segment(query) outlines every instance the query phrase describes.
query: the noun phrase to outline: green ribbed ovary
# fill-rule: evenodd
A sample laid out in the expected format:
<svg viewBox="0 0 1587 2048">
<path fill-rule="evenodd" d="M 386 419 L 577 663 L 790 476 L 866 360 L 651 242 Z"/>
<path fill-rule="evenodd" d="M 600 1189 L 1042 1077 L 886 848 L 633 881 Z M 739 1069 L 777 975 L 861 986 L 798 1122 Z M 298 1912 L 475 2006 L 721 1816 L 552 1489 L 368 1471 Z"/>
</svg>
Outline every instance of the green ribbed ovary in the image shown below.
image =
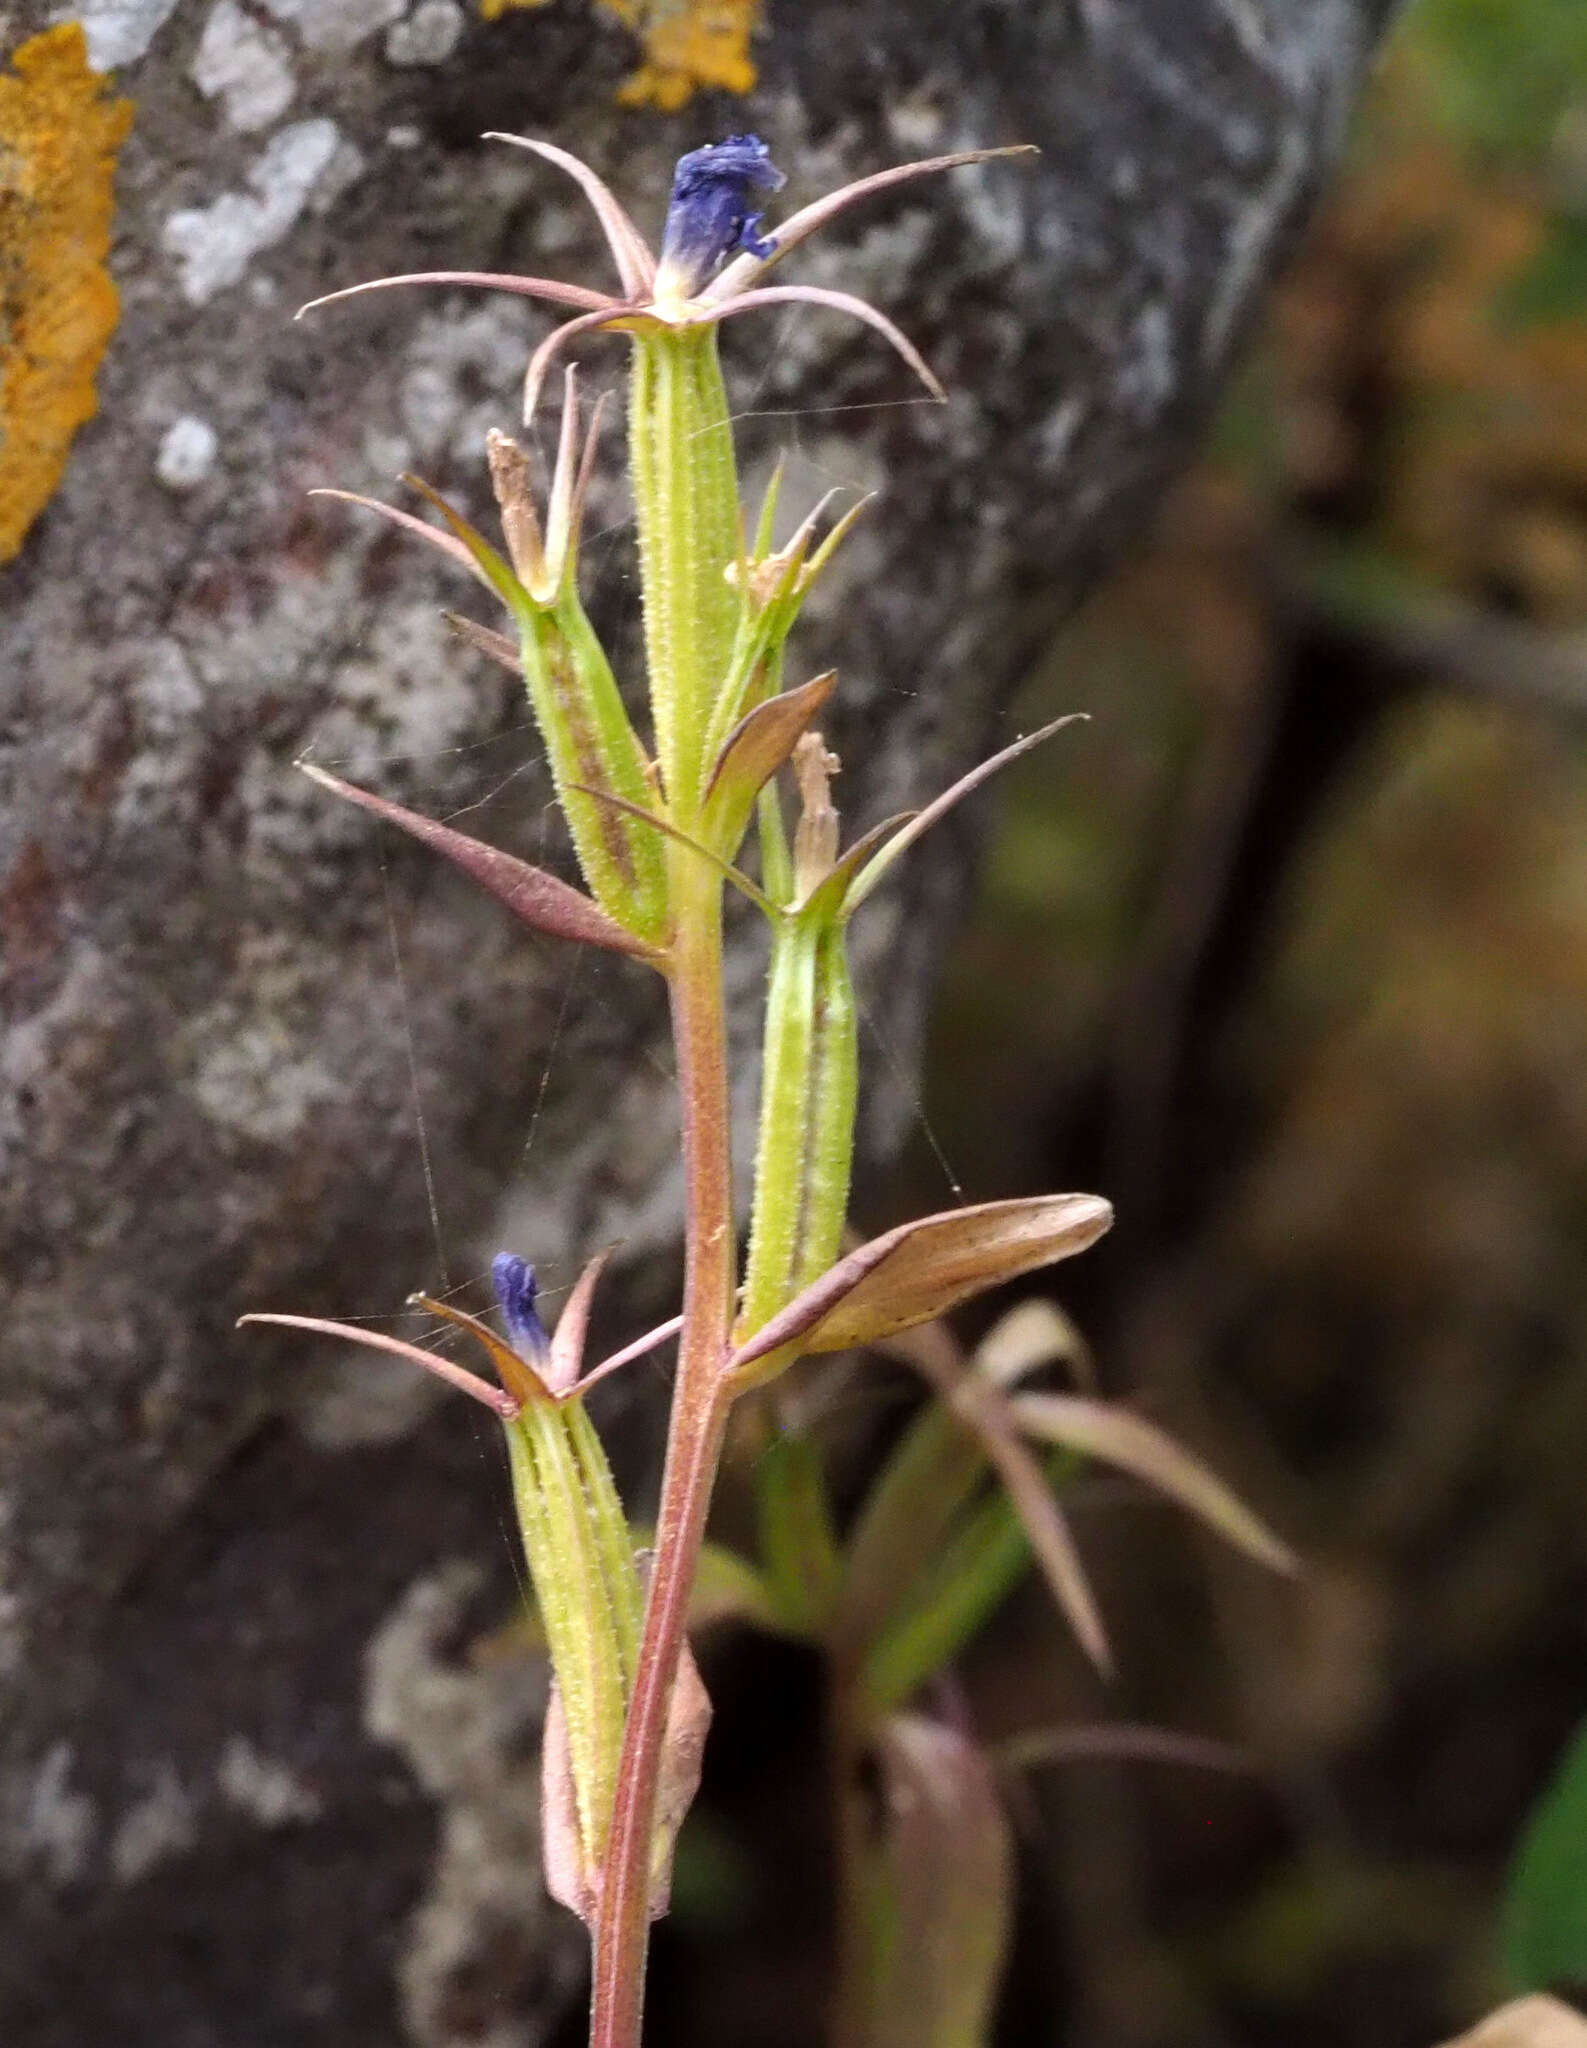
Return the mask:
<svg viewBox="0 0 1587 2048">
<path fill-rule="evenodd" d="M 842 921 L 795 913 L 775 930 L 768 994 L 753 1216 L 741 1324 L 745 1334 L 758 1329 L 837 1259 L 846 1216 L 857 1096 L 857 1020 Z"/>
<path fill-rule="evenodd" d="M 718 361 L 714 327 L 636 334 L 630 406 L 630 456 L 640 547 L 649 684 L 659 758 L 672 820 L 687 829 L 696 820 L 707 763 L 704 758 L 707 722 L 731 657 L 740 604 L 726 574 L 739 553 L 737 479 L 727 399 Z"/>
<path fill-rule="evenodd" d="M 580 794 L 574 784 L 605 791 L 643 808 L 654 800 L 645 773 L 645 757 L 630 723 L 609 664 L 585 614 L 571 578 L 553 609 L 524 602 L 516 606 L 522 667 L 530 702 L 547 749 L 557 794 L 572 833 L 581 868 L 594 895 L 613 916 L 646 939 L 660 941 L 666 928 L 666 869 L 654 828 L 640 824 L 614 807 Z"/>
<path fill-rule="evenodd" d="M 605 1454 L 580 1402 L 532 1399 L 506 1427 L 515 1506 L 565 1717 L 579 1828 L 587 1869 L 598 1869 L 611 1822 L 624 1722 L 637 1661 L 643 1597 L 630 1536 Z"/>
</svg>

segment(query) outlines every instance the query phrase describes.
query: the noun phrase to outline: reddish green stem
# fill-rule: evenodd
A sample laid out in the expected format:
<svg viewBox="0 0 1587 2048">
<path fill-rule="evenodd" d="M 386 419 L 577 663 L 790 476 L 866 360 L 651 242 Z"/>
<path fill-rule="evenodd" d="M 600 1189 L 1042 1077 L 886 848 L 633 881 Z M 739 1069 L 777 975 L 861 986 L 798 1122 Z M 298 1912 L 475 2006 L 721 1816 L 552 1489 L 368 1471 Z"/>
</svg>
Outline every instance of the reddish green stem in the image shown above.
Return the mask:
<svg viewBox="0 0 1587 2048">
<path fill-rule="evenodd" d="M 632 1699 L 628 1713 L 601 1893 L 592 1929 L 594 1952 L 590 2048 L 638 2048 L 642 2020 L 657 1789 L 671 1695 L 685 1639 L 689 1598 L 704 1533 L 731 1396 L 724 1382 L 736 1275 L 721 939 L 721 884 L 714 871 L 688 847 L 668 842 L 675 930 L 669 980 L 678 1076 L 686 1200 L 686 1261 L 682 1328 L 655 1542 L 655 1555 Z"/>
</svg>

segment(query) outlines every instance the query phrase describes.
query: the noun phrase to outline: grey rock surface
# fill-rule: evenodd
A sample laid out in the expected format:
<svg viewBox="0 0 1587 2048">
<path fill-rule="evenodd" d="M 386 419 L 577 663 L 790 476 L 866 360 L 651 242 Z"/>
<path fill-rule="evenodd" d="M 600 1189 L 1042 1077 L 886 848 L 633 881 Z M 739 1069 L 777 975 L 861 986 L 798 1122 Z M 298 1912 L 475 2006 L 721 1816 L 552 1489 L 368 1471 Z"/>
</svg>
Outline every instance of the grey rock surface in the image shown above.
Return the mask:
<svg viewBox="0 0 1587 2048">
<path fill-rule="evenodd" d="M 115 267 L 125 310 L 101 377 L 101 408 L 0 594 L 0 2036 L 13 2047 L 539 2042 L 576 1993 L 581 1942 L 537 1889 L 530 1752 L 541 1683 L 532 1666 L 467 1658 L 513 1597 L 502 1477 L 489 1426 L 395 1372 L 232 1331 L 246 1307 L 389 1317 L 411 1287 L 474 1283 L 501 1242 L 534 1256 L 554 1286 L 599 1242 L 628 1247 L 604 1313 L 616 1335 L 663 1298 L 678 1221 L 677 1153 L 656 991 L 624 963 L 562 955 L 291 771 L 300 754 L 557 865 L 566 855 L 514 686 L 451 642 L 438 610 L 459 596 L 417 551 L 348 509 L 305 500 L 319 482 L 385 494 L 407 466 L 484 513 L 483 433 L 510 420 L 537 314 L 511 298 L 395 294 L 292 324 L 298 302 L 358 277 L 444 264 L 606 278 L 588 212 L 550 168 L 477 139 L 490 127 L 545 134 L 589 156 L 642 216 L 657 221 L 675 155 L 709 136 L 753 125 L 791 173 L 790 204 L 881 164 L 975 143 L 1036 140 L 1040 162 L 960 173 L 876 208 L 798 260 L 801 277 L 866 294 L 901 318 L 955 395 L 932 409 L 873 336 L 820 315 L 735 322 L 724 344 L 752 482 L 789 446 L 795 495 L 838 482 L 882 491 L 807 617 L 800 664 L 841 666 L 841 795 L 858 825 L 915 801 L 969 764 L 1032 652 L 1142 517 L 1209 406 L 1254 303 L 1325 173 L 1387 0 L 773 0 L 753 99 L 701 98 L 676 118 L 614 106 L 634 49 L 608 13 L 574 0 L 488 24 L 443 0 L 91 2 L 80 12 L 140 110 L 120 166 Z M 945 829 L 864 928 L 866 997 L 907 1070 L 971 842 Z M 629 672 L 638 634 L 616 439 L 593 500 L 595 608 Z M 880 1070 L 867 1132 L 873 1158 L 897 1141 L 909 1098 Z M 9 45 L 73 10 L 34 3 L 0 10 Z M 620 343 L 587 354 L 615 382 Z"/>
</svg>

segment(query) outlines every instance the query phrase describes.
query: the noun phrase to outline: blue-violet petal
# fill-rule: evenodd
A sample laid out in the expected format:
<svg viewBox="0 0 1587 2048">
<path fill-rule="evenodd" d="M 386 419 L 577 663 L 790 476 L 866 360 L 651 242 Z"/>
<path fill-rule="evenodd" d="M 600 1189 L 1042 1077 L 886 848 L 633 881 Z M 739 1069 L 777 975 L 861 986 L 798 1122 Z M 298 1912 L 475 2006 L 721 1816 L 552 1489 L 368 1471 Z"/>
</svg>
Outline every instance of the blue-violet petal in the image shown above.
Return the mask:
<svg viewBox="0 0 1587 2048">
<path fill-rule="evenodd" d="M 757 234 L 763 216 L 751 207 L 751 194 L 778 191 L 787 180 L 771 162 L 766 144 L 753 135 L 741 135 L 688 152 L 677 164 L 664 235 L 660 273 L 667 286 L 691 297 L 704 287 L 729 258 L 743 249 L 760 258 L 770 254 L 775 243 Z"/>
<path fill-rule="evenodd" d="M 549 1339 L 536 1311 L 537 1285 L 532 1267 L 522 1257 L 504 1251 L 494 1258 L 491 1276 L 503 1311 L 508 1335 L 513 1348 L 525 1362 L 539 1368 L 549 1355 Z"/>
</svg>

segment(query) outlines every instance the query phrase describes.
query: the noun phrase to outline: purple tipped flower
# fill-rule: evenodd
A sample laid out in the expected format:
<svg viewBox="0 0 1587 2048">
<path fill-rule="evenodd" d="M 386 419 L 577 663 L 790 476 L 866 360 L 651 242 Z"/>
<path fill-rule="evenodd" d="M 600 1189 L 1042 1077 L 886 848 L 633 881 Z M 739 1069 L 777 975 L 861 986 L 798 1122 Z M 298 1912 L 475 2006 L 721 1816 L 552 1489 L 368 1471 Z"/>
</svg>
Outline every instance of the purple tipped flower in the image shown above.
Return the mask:
<svg viewBox="0 0 1587 2048">
<path fill-rule="evenodd" d="M 751 195 L 776 191 L 786 182 L 760 138 L 745 134 L 689 152 L 677 165 L 659 265 L 620 202 L 589 166 L 556 145 L 531 138 L 500 134 L 490 137 L 522 148 L 559 166 L 578 182 L 592 201 L 604 231 L 623 287 L 618 295 L 550 279 L 465 271 L 435 271 L 378 279 L 310 302 L 300 312 L 366 291 L 410 284 L 472 285 L 504 291 L 578 310 L 535 349 L 525 377 L 524 417 L 530 421 L 550 363 L 578 337 L 599 331 L 651 332 L 705 326 L 756 308 L 802 303 L 853 316 L 882 335 L 939 401 L 946 393 L 912 344 L 881 311 L 850 294 L 812 285 L 763 285 L 762 278 L 810 236 L 855 203 L 922 176 L 996 157 L 1027 153 L 1027 146 L 959 151 L 874 173 L 799 209 L 763 238 Z"/>
<path fill-rule="evenodd" d="M 763 260 L 771 255 L 775 244 L 757 234 L 764 215 L 751 209 L 751 194 L 775 192 L 785 184 L 785 175 L 772 164 L 767 145 L 754 135 L 741 135 L 691 151 L 678 160 L 664 233 L 658 280 L 684 298 L 693 297 L 732 256 L 743 251 Z"/>
<path fill-rule="evenodd" d="M 492 1277 L 513 1349 L 524 1361 L 539 1370 L 543 1367 L 549 1355 L 549 1339 L 536 1311 L 537 1285 L 532 1267 L 521 1257 L 504 1251 L 495 1257 L 492 1267 Z"/>
</svg>

